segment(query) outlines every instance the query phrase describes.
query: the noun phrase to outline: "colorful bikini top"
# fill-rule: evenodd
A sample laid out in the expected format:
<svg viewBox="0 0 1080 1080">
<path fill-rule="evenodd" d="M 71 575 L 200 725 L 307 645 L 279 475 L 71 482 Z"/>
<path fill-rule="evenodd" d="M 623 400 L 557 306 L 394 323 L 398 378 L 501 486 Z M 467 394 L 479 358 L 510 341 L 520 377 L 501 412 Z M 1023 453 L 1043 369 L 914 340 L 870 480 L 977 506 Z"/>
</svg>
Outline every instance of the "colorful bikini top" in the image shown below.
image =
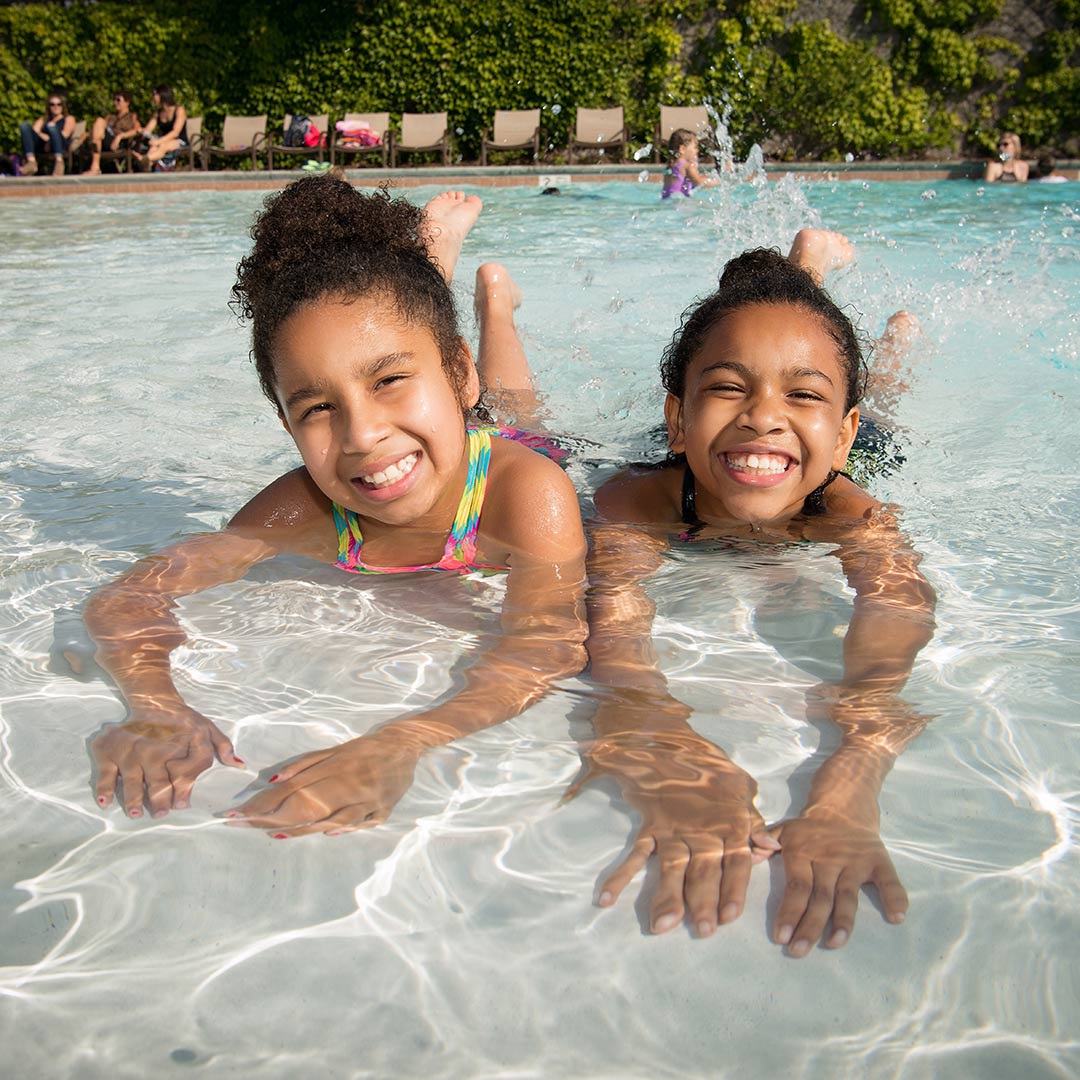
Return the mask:
<svg viewBox="0 0 1080 1080">
<path fill-rule="evenodd" d="M 494 425 L 467 427 L 468 471 L 464 489 L 441 559 L 436 563 L 412 566 L 369 566 L 360 561 L 363 540 L 357 513 L 334 503 L 332 508 L 339 539 L 338 567 L 348 572 L 390 574 L 429 570 L 463 573 L 475 570 L 506 570 L 506 566 L 490 566 L 476 562 L 476 538 L 485 497 L 493 435 L 521 443 L 559 462 L 566 454 L 565 450 L 541 436 L 511 428 Z"/>
</svg>

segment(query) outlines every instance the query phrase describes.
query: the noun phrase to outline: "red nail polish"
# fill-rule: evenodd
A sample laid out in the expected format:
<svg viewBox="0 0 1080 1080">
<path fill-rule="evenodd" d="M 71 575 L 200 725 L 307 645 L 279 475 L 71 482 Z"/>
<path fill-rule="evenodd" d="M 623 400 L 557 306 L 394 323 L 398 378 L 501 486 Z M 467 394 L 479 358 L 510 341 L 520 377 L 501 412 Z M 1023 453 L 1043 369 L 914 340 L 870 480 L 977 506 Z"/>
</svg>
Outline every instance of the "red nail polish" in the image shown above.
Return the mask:
<svg viewBox="0 0 1080 1080">
<path fill-rule="evenodd" d="M 279 774 L 274 774 L 274 775 L 270 777 L 268 782 L 272 783 L 278 781 L 279 778 Z"/>
<path fill-rule="evenodd" d="M 289 838 L 288 834 L 280 833 L 274 835 L 274 839 L 287 839 Z"/>
<path fill-rule="evenodd" d="M 234 754 L 234 761 L 237 763 L 242 765 L 245 764 L 245 761 Z"/>
<path fill-rule="evenodd" d="M 100 805 L 104 806 L 106 801 L 106 800 L 104 796 L 99 796 L 97 802 L 98 800 L 99 806 Z"/>
</svg>

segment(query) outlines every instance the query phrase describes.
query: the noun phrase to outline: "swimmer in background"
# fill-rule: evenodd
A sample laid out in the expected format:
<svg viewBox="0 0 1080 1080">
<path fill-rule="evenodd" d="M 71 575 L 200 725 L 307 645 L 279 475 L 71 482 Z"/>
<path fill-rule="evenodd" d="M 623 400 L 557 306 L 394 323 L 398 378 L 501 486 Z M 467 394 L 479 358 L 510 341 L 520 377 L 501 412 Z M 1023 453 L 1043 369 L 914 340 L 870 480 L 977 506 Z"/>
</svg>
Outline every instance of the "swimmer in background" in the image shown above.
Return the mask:
<svg viewBox="0 0 1080 1080">
<path fill-rule="evenodd" d="M 787 258 L 766 249 L 747 252 L 728 262 L 716 291 L 688 311 L 661 363 L 670 451 L 668 459 L 655 467 L 629 467 L 602 485 L 594 497 L 600 519 L 590 528 L 589 652 L 592 677 L 609 688 L 597 710 L 587 776 L 611 774 L 644 820 L 631 853 L 601 887 L 600 904 L 608 907 L 654 853 L 660 864 L 660 884 L 651 906 L 651 929 L 664 933 L 688 916 L 698 935 L 707 936 L 742 913 L 751 865 L 781 850 L 787 885 L 773 925 L 773 937 L 795 957 L 804 956 L 823 935 L 826 947 L 840 947 L 850 938 L 861 887 L 874 883 L 887 921 L 902 922 L 909 902 L 879 834 L 878 792 L 893 761 L 927 722 L 898 697 L 919 651 L 933 636 L 935 594 L 918 567 L 920 558 L 900 531 L 896 510 L 875 500 L 842 473 L 858 425 L 864 361 L 852 324 L 820 287 L 826 271 L 851 259 L 851 246 L 840 234 L 804 229 Z M 844 644 L 843 677 L 808 692 L 808 714 L 831 721 L 841 732 L 840 745 L 816 772 L 802 813 L 768 830 L 754 805 L 757 782 L 688 725 L 690 710 L 670 694 L 652 647 L 653 604 L 643 585 L 674 539 L 729 538 L 759 542 L 832 544 L 856 596 Z M 894 355 L 915 333 L 915 321 L 902 313 L 891 321 L 880 346 L 888 362 L 879 382 L 886 385 L 895 377 Z"/>
<path fill-rule="evenodd" d="M 1036 175 L 1031 182 L 1046 183 L 1068 183 L 1068 177 L 1057 170 L 1056 163 L 1053 157 L 1047 154 L 1043 154 L 1038 157 L 1036 164 Z"/>
<path fill-rule="evenodd" d="M 141 817 L 145 803 L 154 818 L 187 806 L 195 779 L 217 759 L 232 767 L 244 764 L 218 726 L 186 704 L 172 681 L 170 655 L 186 638 L 175 616 L 176 599 L 241 578 L 255 564 L 286 552 L 303 555 L 357 574 L 508 569 L 501 638 L 466 670 L 463 688 L 427 710 L 278 768 L 268 787 L 229 815 L 233 823 L 268 829 L 278 839 L 314 832 L 341 833 L 382 823 L 410 784 L 423 751 L 512 717 L 543 696 L 554 680 L 578 672 L 584 664 L 584 540 L 576 492 L 559 466 L 515 439 L 524 433 L 492 426 L 478 408 L 483 383 L 509 404 L 532 401 L 530 376 L 501 338 L 519 294 L 499 266 L 477 271 L 476 303 L 482 322 L 478 364 L 460 335 L 450 280 L 464 238 L 482 209 L 479 197 L 445 192 L 422 210 L 383 192 L 362 194 L 340 180 L 305 178 L 269 197 L 252 230 L 254 249 L 239 265 L 234 301 L 252 327 L 253 355 L 263 389 L 305 462 L 254 496 L 220 532 L 190 538 L 140 562 L 90 598 L 84 615 L 101 663 L 129 705 L 127 721 L 109 726 L 93 740 L 98 804 L 108 807 L 120 786 L 127 815 Z"/>
<path fill-rule="evenodd" d="M 705 176 L 698 167 L 699 153 L 699 142 L 697 136 L 687 129 L 677 129 L 671 133 L 668 144 L 669 164 L 663 176 L 662 200 L 680 194 L 689 197 L 695 188 L 715 185 L 720 182 L 715 175 Z"/>
<path fill-rule="evenodd" d="M 1013 132 L 1006 132 L 1000 138 L 998 144 L 998 157 L 987 162 L 984 172 L 984 182 L 1013 183 L 1027 182 L 1029 175 L 1029 167 L 1027 162 L 1021 159 L 1022 148 L 1019 136 Z"/>
</svg>

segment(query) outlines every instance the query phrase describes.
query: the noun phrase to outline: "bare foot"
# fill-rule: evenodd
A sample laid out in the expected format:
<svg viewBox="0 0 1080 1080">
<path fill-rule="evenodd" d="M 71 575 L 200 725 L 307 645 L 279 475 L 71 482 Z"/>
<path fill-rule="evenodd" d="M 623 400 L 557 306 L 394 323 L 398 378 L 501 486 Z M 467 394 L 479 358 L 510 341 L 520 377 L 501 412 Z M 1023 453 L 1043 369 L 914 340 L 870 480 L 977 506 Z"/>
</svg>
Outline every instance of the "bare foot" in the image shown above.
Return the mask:
<svg viewBox="0 0 1080 1080">
<path fill-rule="evenodd" d="M 100 167 L 96 166 L 91 166 L 88 170 L 87 168 L 85 175 L 101 175 L 101 171 Z"/>
<path fill-rule="evenodd" d="M 795 265 L 811 274 L 819 285 L 824 283 L 825 278 L 829 271 L 839 268 L 851 262 L 855 253 L 853 244 L 841 233 L 829 230 L 807 228 L 801 230 L 796 234 L 788 258 Z"/>
<path fill-rule="evenodd" d="M 468 195 L 460 191 L 447 191 L 439 194 L 426 205 L 423 234 L 428 246 L 429 253 L 440 269 L 447 283 L 451 281 L 464 240 L 475 223 L 482 209 L 482 200 L 477 195 Z"/>
<path fill-rule="evenodd" d="M 481 326 L 494 315 L 498 317 L 509 317 L 512 323 L 513 313 L 520 305 L 523 299 L 521 290 L 510 274 L 506 267 L 499 263 L 489 262 L 480 266 L 476 273 L 475 308 L 477 321 Z"/>
<path fill-rule="evenodd" d="M 886 360 L 899 360 L 907 352 L 915 338 L 922 332 L 918 318 L 904 309 L 895 313 L 887 320 L 885 330 L 874 346 L 876 355 Z"/>
</svg>

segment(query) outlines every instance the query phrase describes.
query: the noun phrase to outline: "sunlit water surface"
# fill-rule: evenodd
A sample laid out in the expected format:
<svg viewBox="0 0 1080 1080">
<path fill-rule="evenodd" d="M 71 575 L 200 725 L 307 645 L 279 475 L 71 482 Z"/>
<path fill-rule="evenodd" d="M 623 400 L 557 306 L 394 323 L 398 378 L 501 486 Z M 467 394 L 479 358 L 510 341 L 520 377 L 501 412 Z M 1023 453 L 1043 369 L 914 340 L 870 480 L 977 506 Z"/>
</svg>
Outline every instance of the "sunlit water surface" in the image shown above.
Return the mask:
<svg viewBox="0 0 1080 1080">
<path fill-rule="evenodd" d="M 918 312 L 926 332 L 912 353 L 910 387 L 891 418 L 907 462 L 874 492 L 898 503 L 940 598 L 937 637 L 919 658 L 905 698 L 934 720 L 899 760 L 882 791 L 883 833 L 913 903 L 905 925 L 888 927 L 866 895 L 851 944 L 794 962 L 767 938 L 780 880 L 777 867 L 755 870 L 745 916 L 708 940 L 644 932 L 651 878 L 605 912 L 593 905 L 598 883 L 634 835 L 633 815 L 603 786 L 560 806 L 588 732 L 585 681 L 572 680 L 519 718 L 428 755 L 387 826 L 350 836 L 275 842 L 258 832 L 227 829 L 218 816 L 282 759 L 347 738 L 435 700 L 496 626 L 502 582 L 434 577 L 360 581 L 298 560 L 282 560 L 181 605 L 190 643 L 174 657 L 181 692 L 232 736 L 249 770 L 214 769 L 197 784 L 194 809 L 153 822 L 100 811 L 93 801 L 86 740 L 124 711 L 105 681 L 66 676 L 54 656 L 86 594 L 135 559 L 189 533 L 215 527 L 297 456 L 257 389 L 245 338 L 225 304 L 257 194 L 210 193 L 0 201 L 5 336 L 0 421 L 2 523 L 0 1037 L 7 1076 L 660 1077 L 1069 1077 L 1080 1069 L 1078 809 L 1078 484 L 1074 445 L 1080 419 L 1080 202 L 1075 185 L 985 191 L 976 184 L 781 184 L 726 187 L 689 203 L 660 205 L 652 185 L 576 185 L 555 199 L 526 188 L 492 192 L 463 257 L 457 287 L 468 312 L 474 267 L 492 257 L 506 261 L 523 286 L 522 331 L 557 428 L 594 442 L 571 473 L 587 494 L 605 462 L 641 454 L 642 434 L 660 417 L 656 359 L 682 311 L 731 255 L 751 244 L 784 245 L 807 223 L 840 228 L 858 243 L 859 262 L 836 277 L 833 291 L 874 333 L 899 306 Z M 806 689 L 835 674 L 851 596 L 825 547 L 675 557 L 655 579 L 657 647 L 674 693 L 695 707 L 694 724 L 759 779 L 761 812 L 772 821 L 800 809 L 812 771 L 837 740 L 806 720 Z"/>
</svg>

